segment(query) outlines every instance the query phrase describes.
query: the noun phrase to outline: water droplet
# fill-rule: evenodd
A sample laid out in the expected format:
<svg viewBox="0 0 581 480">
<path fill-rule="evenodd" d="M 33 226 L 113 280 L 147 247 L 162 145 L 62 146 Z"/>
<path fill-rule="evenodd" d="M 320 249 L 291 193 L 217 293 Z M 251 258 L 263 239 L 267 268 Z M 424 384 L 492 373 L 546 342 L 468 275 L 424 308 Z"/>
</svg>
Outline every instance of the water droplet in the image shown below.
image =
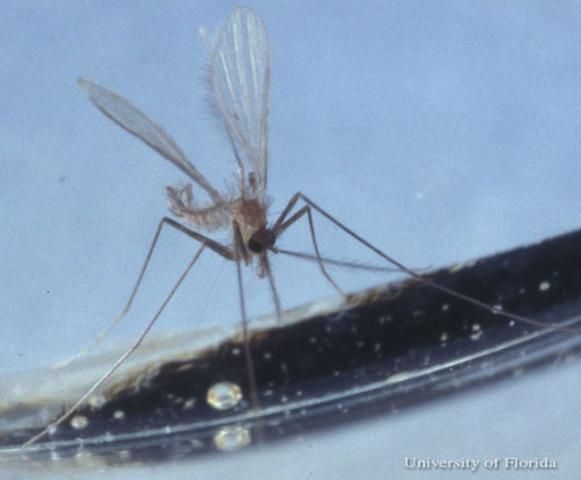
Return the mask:
<svg viewBox="0 0 581 480">
<path fill-rule="evenodd" d="M 89 421 L 87 417 L 82 415 L 76 415 L 71 419 L 70 423 L 73 428 L 78 429 L 83 429 L 87 427 L 89 423 Z"/>
<path fill-rule="evenodd" d="M 91 407 L 95 408 L 99 408 L 103 406 L 106 402 L 106 398 L 102 395 L 98 394 L 100 395 L 94 395 L 89 398 L 88 402 Z"/>
<path fill-rule="evenodd" d="M 218 410 L 227 410 L 237 405 L 242 398 L 242 393 L 239 386 L 230 382 L 218 382 L 208 389 L 207 396 L 207 403 L 212 407 Z"/>
<path fill-rule="evenodd" d="M 502 312 L 503 312 L 503 306 L 500 304 L 495 304 L 497 305 L 493 305 L 492 309 L 492 313 L 494 314 L 498 314 Z"/>
<path fill-rule="evenodd" d="M 117 420 L 121 420 L 125 418 L 125 412 L 122 410 L 116 410 L 113 414 L 113 418 Z"/>
<path fill-rule="evenodd" d="M 474 341 L 478 340 L 482 335 L 482 331 L 481 330 L 477 330 L 479 331 L 476 331 L 470 335 L 470 339 Z"/>
<path fill-rule="evenodd" d="M 251 436 L 249 430 L 241 426 L 229 426 L 221 429 L 214 437 L 214 443 L 219 450 L 228 451 L 237 450 L 246 446 L 251 442 Z"/>
</svg>

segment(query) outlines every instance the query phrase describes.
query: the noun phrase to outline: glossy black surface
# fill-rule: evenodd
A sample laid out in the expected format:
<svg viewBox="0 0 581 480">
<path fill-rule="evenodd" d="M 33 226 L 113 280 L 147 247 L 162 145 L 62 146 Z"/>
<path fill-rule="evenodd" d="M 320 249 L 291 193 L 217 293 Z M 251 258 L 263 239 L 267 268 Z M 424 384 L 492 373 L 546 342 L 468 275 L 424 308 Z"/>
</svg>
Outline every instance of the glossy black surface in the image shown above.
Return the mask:
<svg viewBox="0 0 581 480">
<path fill-rule="evenodd" d="M 384 415 L 476 385 L 498 380 L 516 371 L 542 365 L 576 349 L 580 342 L 574 332 L 551 328 L 536 328 L 450 296 L 430 286 L 414 280 L 350 295 L 343 309 L 317 315 L 286 325 L 252 332 L 251 344 L 260 409 L 252 408 L 240 335 L 182 360 L 158 364 L 132 378 L 123 379 L 105 391 L 101 405 L 82 407 L 73 418 L 87 420 L 82 429 L 66 422 L 31 455 L 40 458 L 56 450 L 61 457 L 75 456 L 81 451 L 101 456 L 111 463 L 131 461 L 148 462 L 212 451 L 231 449 L 338 425 L 373 415 Z M 581 277 L 581 230 L 532 245 L 478 260 L 466 266 L 438 270 L 425 276 L 437 283 L 507 311 L 550 324 L 562 324 L 573 330 L 580 307 Z M 206 402 L 207 389 L 224 380 L 240 386 L 244 397 L 236 407 L 221 411 Z M 24 428 L 1 433 L 4 447 L 16 446 L 37 431 Z M 219 441 L 229 434 L 234 439 L 231 443 Z M 24 415 L 27 406 L 19 406 Z"/>
</svg>

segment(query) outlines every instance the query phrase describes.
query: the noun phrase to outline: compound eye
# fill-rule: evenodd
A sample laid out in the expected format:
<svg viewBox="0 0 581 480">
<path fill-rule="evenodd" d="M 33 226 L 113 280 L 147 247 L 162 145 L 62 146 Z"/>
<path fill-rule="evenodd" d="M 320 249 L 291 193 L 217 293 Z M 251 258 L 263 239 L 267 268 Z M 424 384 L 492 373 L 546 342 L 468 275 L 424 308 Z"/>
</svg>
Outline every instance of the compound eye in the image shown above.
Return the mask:
<svg viewBox="0 0 581 480">
<path fill-rule="evenodd" d="M 248 242 L 248 247 L 251 252 L 256 253 L 260 253 L 264 251 L 264 245 L 251 238 Z"/>
</svg>

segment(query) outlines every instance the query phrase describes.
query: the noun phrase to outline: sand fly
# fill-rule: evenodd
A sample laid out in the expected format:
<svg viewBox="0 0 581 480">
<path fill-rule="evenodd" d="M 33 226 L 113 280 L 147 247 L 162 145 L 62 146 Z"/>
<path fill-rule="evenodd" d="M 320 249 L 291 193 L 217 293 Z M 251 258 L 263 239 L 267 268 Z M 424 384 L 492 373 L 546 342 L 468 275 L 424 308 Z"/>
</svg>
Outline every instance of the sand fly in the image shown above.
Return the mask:
<svg viewBox="0 0 581 480">
<path fill-rule="evenodd" d="M 250 8 L 238 7 L 230 15 L 214 40 L 209 42 L 209 86 L 211 103 L 223 125 L 232 149 L 235 163 L 235 180 L 230 191 L 218 191 L 187 158 L 175 141 L 156 123 L 123 97 L 87 80 L 79 80 L 80 86 L 99 110 L 116 124 L 146 144 L 184 173 L 191 182 L 183 186 L 166 188 L 170 210 L 175 218 L 165 217 L 160 221 L 136 283 L 125 307 L 115 323 L 127 313 L 143 278 L 161 232 L 167 227 L 177 230 L 199 243 L 199 248 L 156 314 L 149 322 L 135 342 L 74 405 L 49 426 L 26 442 L 23 447 L 29 446 L 46 435 L 71 416 L 123 363 L 140 345 L 190 270 L 206 249 L 236 264 L 242 328 L 251 404 L 255 409 L 259 407 L 252 356 L 248 340 L 248 326 L 241 272 L 242 265 L 253 266 L 258 276 L 267 279 L 277 317 L 281 317 L 282 308 L 269 261 L 269 254 L 305 255 L 276 247 L 276 242 L 290 227 L 300 221 L 307 221 L 314 254 L 309 257 L 316 262 L 322 275 L 340 295 L 343 291 L 324 266 L 330 261 L 321 256 L 315 232 L 314 211 L 387 262 L 398 271 L 445 293 L 497 314 L 538 327 L 566 329 L 513 314 L 438 284 L 389 256 L 349 228 L 300 191 L 294 194 L 278 217 L 269 222 L 266 196 L 269 164 L 268 132 L 270 66 L 270 47 L 264 23 Z M 228 229 L 231 240 L 229 244 L 223 244 L 204 234 L 219 229 Z M 205 201 L 199 199 L 199 192 L 207 195 Z"/>
</svg>

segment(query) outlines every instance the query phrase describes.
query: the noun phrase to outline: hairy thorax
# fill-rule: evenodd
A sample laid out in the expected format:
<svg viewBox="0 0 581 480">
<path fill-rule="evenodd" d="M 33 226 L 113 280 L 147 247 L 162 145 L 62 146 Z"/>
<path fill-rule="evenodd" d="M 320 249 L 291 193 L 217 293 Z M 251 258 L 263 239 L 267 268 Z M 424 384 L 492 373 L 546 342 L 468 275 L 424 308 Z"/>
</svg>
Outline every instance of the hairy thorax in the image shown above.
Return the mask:
<svg viewBox="0 0 581 480">
<path fill-rule="evenodd" d="M 232 220 L 236 221 L 240 227 L 240 231 L 244 245 L 247 245 L 254 234 L 258 231 L 264 230 L 266 227 L 266 208 L 264 204 L 257 199 L 239 199 L 232 203 L 231 210 Z"/>
</svg>

